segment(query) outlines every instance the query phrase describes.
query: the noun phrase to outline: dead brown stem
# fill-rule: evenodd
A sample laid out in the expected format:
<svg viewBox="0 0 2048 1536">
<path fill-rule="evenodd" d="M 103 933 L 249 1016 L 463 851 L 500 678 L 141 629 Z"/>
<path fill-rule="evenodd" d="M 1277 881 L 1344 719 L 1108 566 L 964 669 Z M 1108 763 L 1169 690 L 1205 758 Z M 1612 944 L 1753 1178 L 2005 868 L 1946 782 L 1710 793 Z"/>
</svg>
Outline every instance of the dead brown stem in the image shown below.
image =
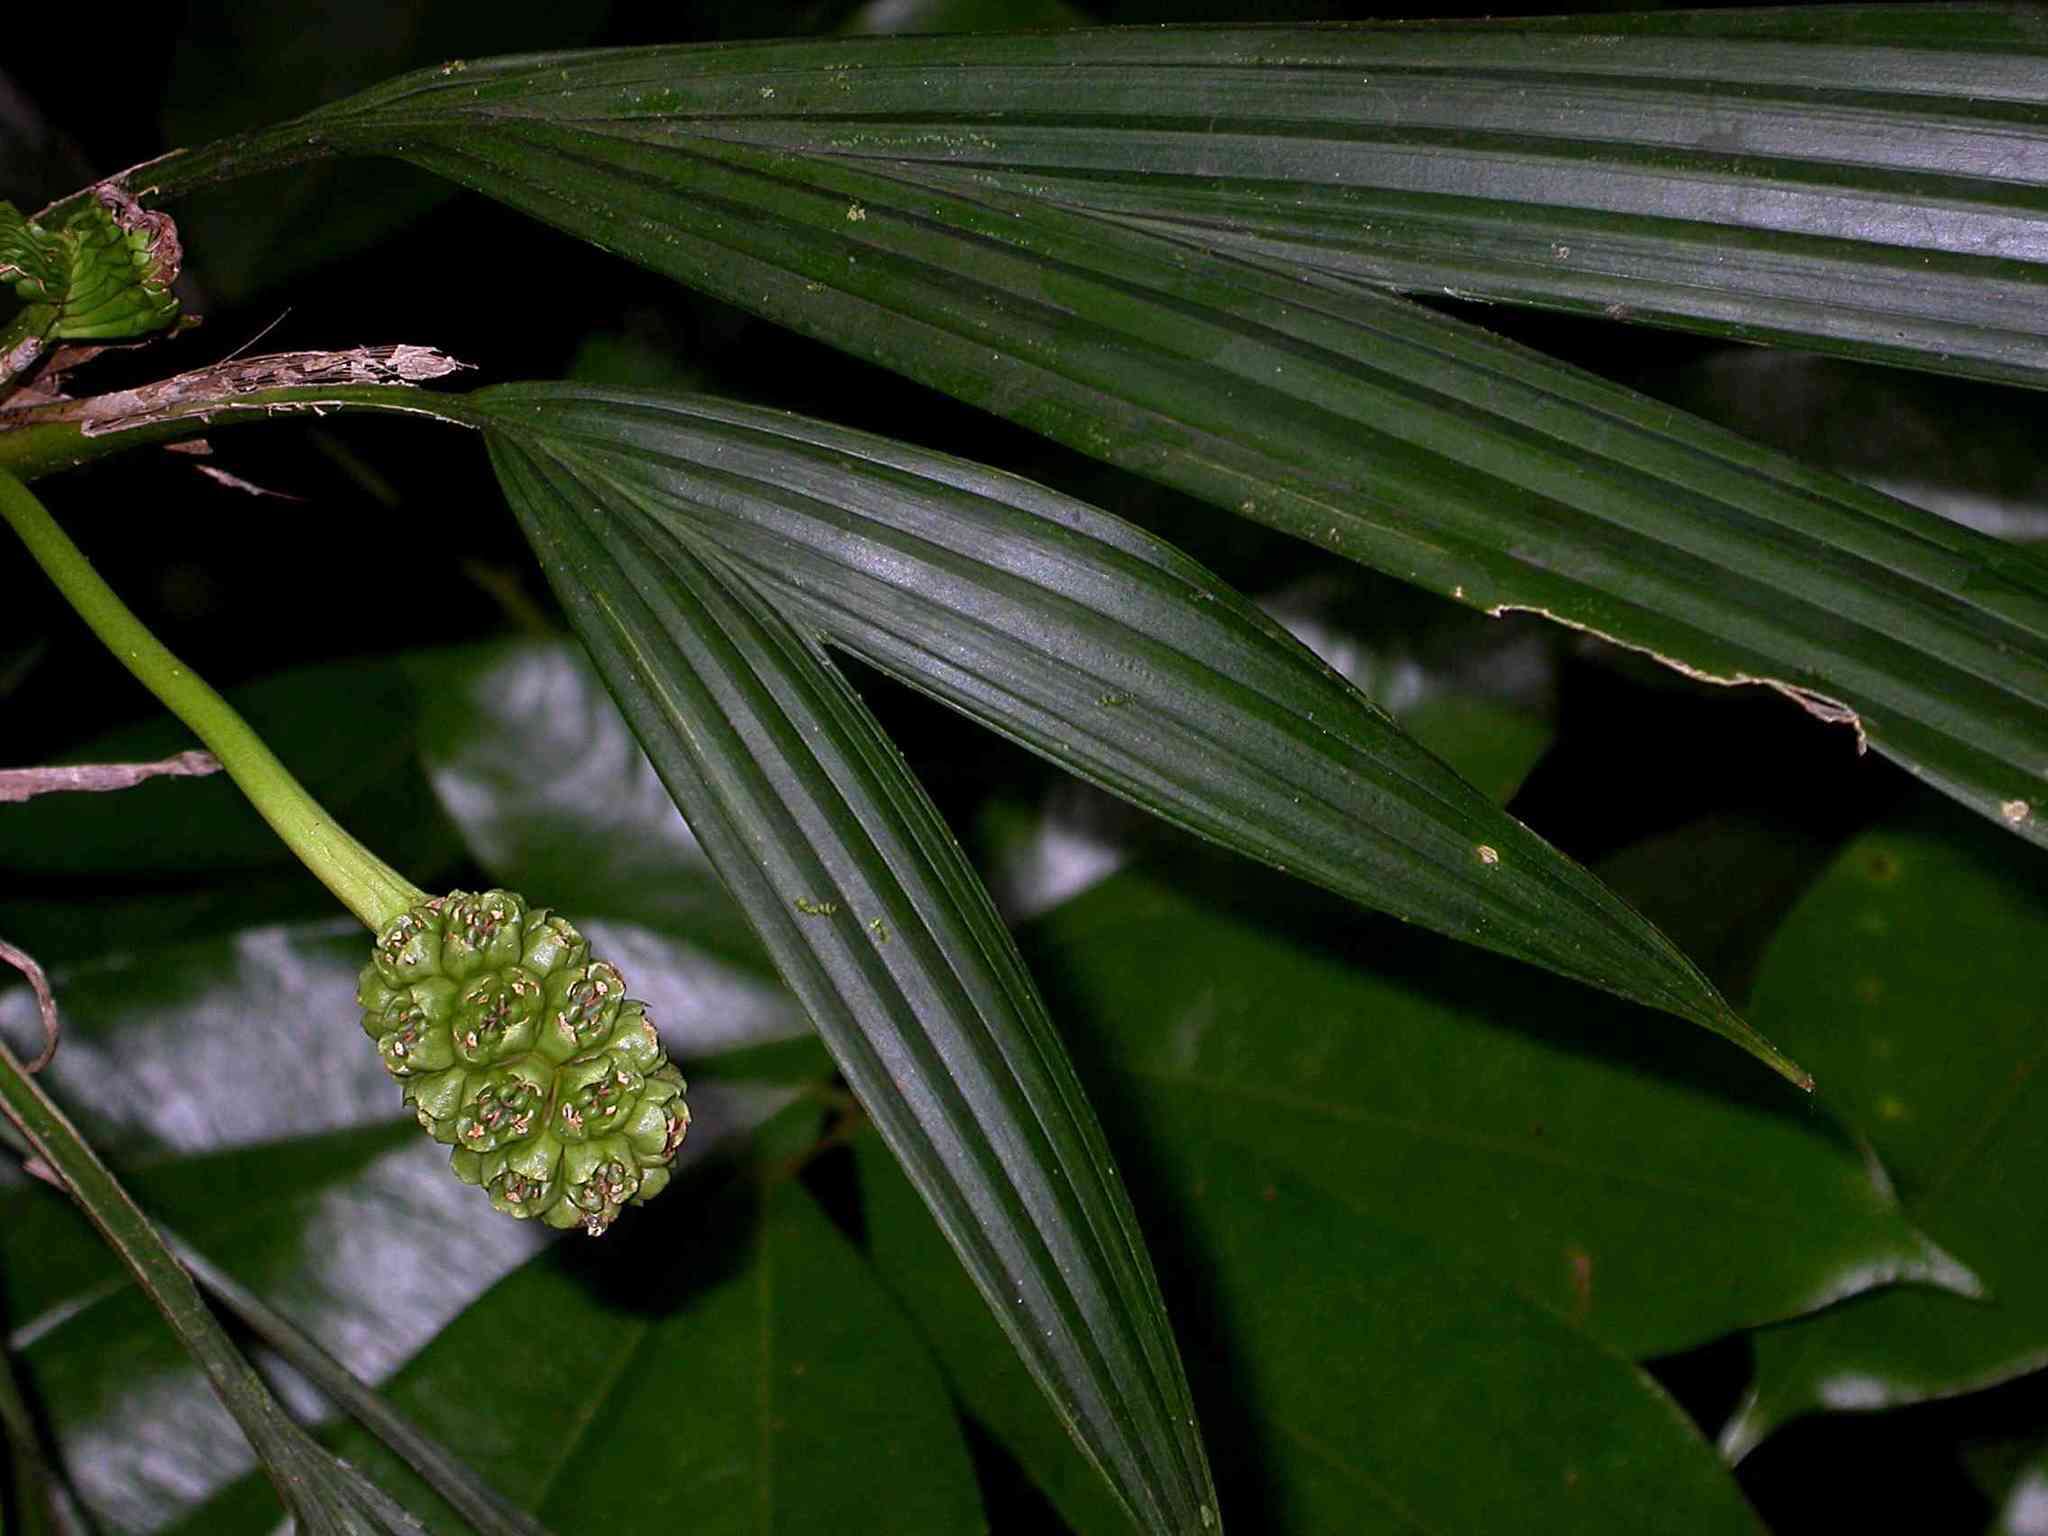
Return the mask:
<svg viewBox="0 0 2048 1536">
<path fill-rule="evenodd" d="M 61 1023 L 54 997 L 45 974 L 39 964 L 25 952 L 0 939 L 0 961 L 19 971 L 27 980 L 37 999 L 45 1042 L 40 1053 L 26 1064 L 26 1071 L 32 1074 L 39 1072 L 54 1059 L 61 1037 Z"/>
<path fill-rule="evenodd" d="M 154 762 L 93 764 L 13 769 L 0 769 L 0 803 L 22 802 L 38 795 L 57 792 L 103 792 L 123 790 L 155 777 L 204 776 L 220 771 L 220 765 L 210 752 L 193 750 Z"/>
<path fill-rule="evenodd" d="M 307 351 L 236 359 L 129 390 L 10 409 L 0 426 L 72 423 L 87 437 L 134 429 L 178 417 L 235 409 L 238 398 L 273 390 L 329 386 L 401 386 L 440 378 L 469 366 L 431 348 L 404 344 L 333 351 Z M 273 410 L 308 409 L 317 401 L 270 405 Z"/>
</svg>

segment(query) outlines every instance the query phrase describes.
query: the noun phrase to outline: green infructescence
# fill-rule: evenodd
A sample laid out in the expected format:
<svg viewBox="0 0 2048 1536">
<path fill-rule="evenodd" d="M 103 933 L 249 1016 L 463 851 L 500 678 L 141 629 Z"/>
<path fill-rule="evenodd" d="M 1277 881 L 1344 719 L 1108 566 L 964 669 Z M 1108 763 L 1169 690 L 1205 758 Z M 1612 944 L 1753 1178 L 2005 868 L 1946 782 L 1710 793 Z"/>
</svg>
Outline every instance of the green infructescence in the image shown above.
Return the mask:
<svg viewBox="0 0 2048 1536">
<path fill-rule="evenodd" d="M 306 791 L 236 712 L 154 637 L 99 576 L 26 485 L 0 469 L 0 515 L 74 608 L 124 666 L 200 738 L 289 848 L 377 937 L 357 990 L 365 1027 L 428 1134 L 452 1149 L 452 1170 L 508 1214 L 600 1235 L 627 1204 L 644 1203 L 663 1188 L 690 1121 L 683 1078 L 667 1058 L 643 1003 L 625 997 L 625 982 L 564 919 L 502 890 L 429 897 L 346 833 Z"/>
<path fill-rule="evenodd" d="M 452 1148 L 451 1166 L 459 1179 L 482 1186 L 500 1212 L 601 1235 L 626 1204 L 644 1202 L 662 1189 L 689 1122 L 683 1078 L 667 1060 L 643 1003 L 626 998 L 623 980 L 566 921 L 505 891 L 457 892 L 416 905 L 383 927 L 359 981 L 364 1025 L 428 1134 Z"/>
</svg>

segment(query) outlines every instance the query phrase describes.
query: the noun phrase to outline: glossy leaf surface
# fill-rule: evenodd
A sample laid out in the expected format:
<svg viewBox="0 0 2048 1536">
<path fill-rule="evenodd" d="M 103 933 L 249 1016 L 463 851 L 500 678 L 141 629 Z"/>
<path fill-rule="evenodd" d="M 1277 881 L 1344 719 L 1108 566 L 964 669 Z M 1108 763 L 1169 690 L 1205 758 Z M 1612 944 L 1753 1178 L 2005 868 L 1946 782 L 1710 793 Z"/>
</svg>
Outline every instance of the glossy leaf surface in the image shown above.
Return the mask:
<svg viewBox="0 0 2048 1536">
<path fill-rule="evenodd" d="M 1687 100 L 1742 51 L 1716 42 L 1494 29 L 1088 33 L 1019 39 L 886 39 L 564 55 L 462 65 L 397 80 L 273 133 L 151 167 L 166 189 L 337 151 L 397 154 L 662 272 L 1096 454 L 1482 609 L 1528 608 L 1657 656 L 1697 677 L 1778 687 L 1986 814 L 2048 843 L 2048 564 L 1420 308 L 1371 292 L 1306 253 L 1079 202 L 1072 176 L 1114 201 L 1115 166 L 1062 172 L 1058 152 L 1121 161 L 1139 200 L 1276 172 L 1275 203 L 1349 197 L 1346 157 L 1324 155 L 1318 133 L 1375 110 L 1374 48 L 1423 60 L 1392 94 L 1432 99 L 1431 113 L 1502 115 L 1526 99 L 1554 130 L 1573 63 L 1617 79 L 1638 67 Z M 1905 202 L 1879 229 L 1935 228 L 1956 212 L 1938 172 L 1982 171 L 1973 143 L 1998 143 L 2022 165 L 2034 129 L 2007 122 L 1949 131 L 1816 110 L 1839 130 L 1812 166 L 1852 174 L 1875 153 L 1931 158 L 1930 182 L 1872 167 Z M 1982 114 L 2010 117 L 2033 71 L 2020 26 L 2004 25 L 2005 58 L 1929 52 L 1937 95 L 1985 97 Z M 1759 87 L 1803 63 L 1856 81 L 1891 53 L 1789 45 L 1752 22 Z M 2018 262 L 1961 256 L 1967 300 L 1988 316 L 2035 313 L 2003 275 Z M 1610 95 L 1562 119 L 1603 119 L 1611 133 L 1670 131 L 1675 115 Z M 1711 130 L 1766 146 L 1791 129 L 1766 99 Z M 1756 209 L 1787 204 L 1784 188 L 1722 168 L 1723 194 Z M 1586 241 L 1552 206 L 1529 205 L 1531 238 L 1547 247 Z M 1920 292 L 1928 262 L 1910 248 L 1886 291 Z M 1701 209 L 1717 269 L 1730 246 L 1711 198 Z M 2033 215 L 1983 215 L 2009 245 Z M 1548 65 L 1568 80 L 1500 86 Z M 1461 54 L 1470 75 L 1421 85 Z M 1882 11 L 1879 32 L 1920 25 Z M 1814 290 L 1848 293 L 1838 271 Z"/>
<path fill-rule="evenodd" d="M 532 1253 L 540 1234 L 497 1215 L 449 1176 L 444 1157 L 400 1117 L 395 1089 L 355 1023 L 354 985 L 367 944 L 352 922 L 257 930 L 188 945 L 111 952 L 93 966 L 53 976 L 67 1023 L 66 1040 L 46 1079 L 100 1147 L 117 1156 L 143 1208 L 293 1317 L 363 1377 L 385 1376 L 496 1278 Z M 32 1387 L 94 1512 L 114 1530 L 151 1530 L 250 1465 L 239 1434 L 202 1388 L 154 1312 L 124 1281 L 102 1245 L 64 1200 L 36 1184 L 0 1188 L 0 1306 Z M 665 1040 L 686 1066 L 699 1047 L 723 1050 L 737 1043 L 732 1019 L 687 1005 L 718 987 L 721 968 L 675 940 L 637 929 L 592 927 L 606 949 L 631 951 L 635 992 L 658 1002 Z M 691 1162 L 788 1101 L 788 1088 L 699 1082 L 691 1090 L 695 1127 L 682 1157 Z M 24 991 L 0 991 L 0 1028 L 11 1041 L 33 1029 Z"/>
<path fill-rule="evenodd" d="M 455 64 L 378 87 L 310 122 L 341 137 L 437 131 L 453 109 L 571 124 L 587 133 L 683 145 L 707 157 L 749 151 L 870 168 L 909 187 L 1013 191 L 1206 249 L 1379 286 L 1544 304 L 2037 383 L 2048 363 L 2042 311 L 2047 135 L 2030 109 L 2048 89 L 2048 36 L 2031 12 L 1997 5 L 1808 7 L 1797 11 L 1383 25 L 1096 29 L 1028 36 L 815 40 Z M 407 135 L 406 154 L 429 162 L 444 152 Z M 151 171 L 173 185 L 198 167 Z"/>
<path fill-rule="evenodd" d="M 1457 175 L 1478 198 L 1527 196 L 1526 172 L 1574 134 L 1677 136 L 1718 69 L 1739 69 L 1755 101 L 1710 100 L 1719 159 L 1704 181 L 1678 141 L 1638 145 L 1596 180 L 1586 213 L 1600 229 L 1648 185 L 1702 216 L 1694 256 L 1720 271 L 1745 244 L 1710 216 L 1717 202 L 1771 221 L 1816 199 L 1790 182 L 1843 177 L 1849 189 L 1805 238 L 1877 237 L 1877 269 L 1807 273 L 1806 290 L 1843 300 L 1940 290 L 1938 314 L 2026 324 L 2040 132 L 2025 116 L 2036 28 L 2005 13 L 1958 11 L 1947 40 L 1918 13 L 1882 11 L 1799 21 L 1635 23 L 1637 34 L 1535 27 L 1087 32 L 1018 39 L 867 39 L 530 57 L 407 76 L 280 129 L 150 167 L 165 191 L 331 153 L 395 153 L 649 267 L 1092 453 L 1484 610 L 1530 609 L 1660 657 L 1699 678 L 1773 686 L 2037 843 L 2048 835 L 2048 564 L 1360 284 L 1341 257 L 1361 216 L 1343 212 L 1326 240 L 1267 239 L 1253 221 L 1145 214 L 1144 198 L 1216 198 L 1264 177 L 1279 220 L 1357 195 L 1344 124 L 1380 111 L 1501 128 Z M 1589 235 L 1553 206 L 1523 208 L 1541 271 L 1566 271 Z M 1840 96 L 1900 70 L 1900 95 L 1873 109 Z M 1651 82 L 1647 99 L 1615 91 L 1634 70 Z M 1774 171 L 1773 151 L 1795 144 L 1796 175 Z M 1757 265 L 1782 273 L 1791 257 L 1766 250 Z M 1737 303 L 1760 322 L 1775 300 Z M 1789 80 L 1819 92 L 1806 112 Z"/>
<path fill-rule="evenodd" d="M 719 872 L 1058 1413 L 1147 1530 L 1195 1532 L 1218 1517 L 1175 1346 L 1124 1191 L 1070 1066 L 1008 935 L 944 824 L 854 691 L 809 640 L 777 616 L 737 571 L 671 541 L 652 544 L 571 459 L 492 433 L 492 458 L 541 564 L 622 711 Z"/>
<path fill-rule="evenodd" d="M 2037 546 L 2048 539 L 2048 478 L 2041 474 L 2035 397 L 2030 393 L 1891 369 L 1875 369 L 1815 354 L 1753 348 L 1728 348 L 1675 366 L 1652 364 L 1636 377 L 1655 396 L 1753 438 L 1992 536 Z"/>
<path fill-rule="evenodd" d="M 1541 1303 L 1631 1358 L 1665 1354 L 1902 1278 L 1965 1286 L 1969 1280 L 1912 1226 L 1850 1142 L 1783 1086 L 1732 1071 L 1700 1042 L 1668 1036 L 1643 1011 L 1607 1004 L 1331 908 L 1290 901 L 1274 885 L 1188 868 L 1124 873 L 1038 920 L 1025 945 L 1100 1099 L 1149 1146 L 1218 1141 L 1261 1156 L 1373 1222 L 1411 1232 L 1433 1249 Z M 1712 1283 L 1696 1271 L 1713 1254 Z"/>
<path fill-rule="evenodd" d="M 2048 1015 L 2042 1008 L 2038 965 L 2048 938 L 2048 904 L 2031 861 L 2006 841 L 1954 816 L 1916 818 L 1869 834 L 1852 845 L 1793 915 L 1768 952 L 1755 996 L 1756 1011 L 1809 1051 L 1832 1090 L 1827 1100 L 1874 1147 L 1915 1221 L 1982 1277 L 1991 1295 L 1981 1304 L 1910 1288 L 1857 1299 L 1814 1318 L 1758 1335 L 1756 1389 L 1724 1441 L 1739 1454 L 1789 1418 L 1820 1409 L 1870 1409 L 1968 1391 L 2048 1364 L 2048 1290 L 2041 1264 L 2048 1228 L 2039 1194 L 2048 1171 L 2048 1088 L 2036 1069 L 2048 1044 Z"/>
<path fill-rule="evenodd" d="M 980 1497 L 941 1378 L 902 1314 L 854 1250 L 792 1179 L 757 1191 L 750 1172 L 723 1192 L 693 1185 L 688 1210 L 668 1212 L 654 1235 L 621 1227 L 622 1255 L 556 1249 L 537 1256 L 480 1297 L 389 1383 L 392 1400 L 445 1442 L 463 1447 L 496 1488 L 555 1530 L 678 1528 L 713 1536 L 769 1536 L 835 1530 L 942 1536 L 981 1528 Z M 390 1456 L 354 1431 L 341 1442 L 342 1453 L 431 1511 L 425 1492 Z M 237 1528 L 258 1491 L 244 1486 L 207 1508 L 189 1530 Z M 576 1341 L 574 1347 L 507 1348 L 507 1339 Z M 453 1536 L 466 1528 L 439 1510 L 428 1529 Z M 647 1282 L 622 1287 L 615 1277 L 635 1271 Z"/>
<path fill-rule="evenodd" d="M 1423 750 L 1246 599 L 1141 530 L 1032 483 L 865 434 L 731 403 L 549 386 L 511 386 L 480 397 L 492 437 L 551 462 L 604 501 L 624 540 L 732 565 L 795 623 L 1165 818 L 1376 908 L 1686 1015 L 1739 1041 L 1783 1071 L 1792 1070 L 1739 1022 L 1680 953 L 1609 892 Z"/>
<path fill-rule="evenodd" d="M 1646 1376 L 1557 1317 L 1352 1211 L 1239 1148 L 1194 1141 L 1161 1150 L 1160 1194 L 1168 1196 L 1157 1239 L 1177 1299 L 1184 1288 L 1208 1349 L 1198 1356 L 1197 1386 L 1207 1419 L 1232 1436 L 1238 1504 L 1256 1505 L 1262 1531 L 1488 1532 L 1502 1530 L 1757 1532 L 1760 1528 L 1711 1452 Z M 942 1295 L 955 1281 L 938 1263 L 928 1224 L 880 1156 L 863 1156 L 864 1192 L 878 1262 L 918 1315 L 938 1314 L 935 1342 L 965 1400 L 1057 1497 L 1062 1484 L 1042 1466 L 1052 1441 L 987 1345 L 987 1330 Z M 1086 1536 L 1113 1536 L 1097 1507 L 1061 1499 L 1062 1513 Z"/>
<path fill-rule="evenodd" d="M 73 1200 L 134 1284 L 145 1294 L 261 1464 L 295 1529 L 345 1536 L 411 1536 L 419 1522 L 373 1482 L 314 1441 L 281 1404 L 225 1330 L 172 1249 L 43 1088 L 12 1053 L 0 1045 L 0 1102 L 9 1123 L 4 1141 L 10 1150 L 29 1157 Z"/>
<path fill-rule="evenodd" d="M 1558 632 L 1530 617 L 1493 622 L 1355 567 L 1340 567 L 1260 596 L 1259 607 L 1393 718 L 1400 727 L 1497 804 L 1508 804 L 1556 739 Z M 1149 852 L 1185 852 L 1185 841 L 1129 804 L 1061 774 L 1040 772 L 1041 782 L 1022 777 L 1013 756 L 1000 768 L 1005 787 L 979 811 L 972 842 L 1001 909 L 1013 922 L 1040 914 Z"/>
</svg>

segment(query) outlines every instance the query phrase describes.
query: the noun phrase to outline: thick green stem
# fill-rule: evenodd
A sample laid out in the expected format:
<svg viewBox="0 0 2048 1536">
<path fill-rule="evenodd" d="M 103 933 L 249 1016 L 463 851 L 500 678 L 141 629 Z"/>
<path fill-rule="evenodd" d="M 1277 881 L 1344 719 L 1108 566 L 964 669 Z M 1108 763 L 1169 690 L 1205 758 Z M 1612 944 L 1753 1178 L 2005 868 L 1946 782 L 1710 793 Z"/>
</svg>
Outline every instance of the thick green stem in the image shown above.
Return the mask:
<svg viewBox="0 0 2048 1536">
<path fill-rule="evenodd" d="M 74 609 L 130 672 L 199 737 L 268 823 L 303 862 L 360 920 L 375 931 L 426 896 L 348 835 L 300 785 L 239 715 L 155 638 L 99 576 L 26 485 L 0 469 L 0 512 Z"/>
</svg>

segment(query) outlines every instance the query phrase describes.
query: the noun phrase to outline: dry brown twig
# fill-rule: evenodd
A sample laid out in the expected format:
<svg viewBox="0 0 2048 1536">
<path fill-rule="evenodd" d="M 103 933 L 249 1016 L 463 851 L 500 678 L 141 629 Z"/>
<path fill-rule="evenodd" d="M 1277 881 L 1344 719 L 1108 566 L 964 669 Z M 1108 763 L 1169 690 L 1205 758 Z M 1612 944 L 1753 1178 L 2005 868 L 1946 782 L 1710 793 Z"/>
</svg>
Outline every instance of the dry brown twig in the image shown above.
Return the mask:
<svg viewBox="0 0 2048 1536">
<path fill-rule="evenodd" d="M 0 803 L 25 801 L 37 795 L 56 792 L 105 792 L 130 788 L 148 779 L 169 776 L 204 776 L 220 771 L 220 765 L 210 752 L 194 750 L 153 762 L 75 765 L 0 770 Z M 36 996 L 44 1035 L 43 1049 L 25 1068 L 31 1073 L 41 1072 L 54 1057 L 61 1038 L 61 1021 L 47 977 L 38 963 L 25 952 L 0 939 L 0 961 L 24 975 Z"/>
<path fill-rule="evenodd" d="M 86 438 L 180 419 L 206 421 L 251 410 L 267 413 L 308 412 L 317 415 L 334 403 L 316 398 L 250 400 L 268 391 L 316 389 L 325 386 L 413 386 L 472 367 L 431 347 L 398 344 L 329 351 L 303 351 L 234 359 L 134 388 L 78 399 L 14 401 L 0 408 L 0 425 L 23 427 L 55 423 L 74 424 Z"/>
<path fill-rule="evenodd" d="M 61 1037 L 61 1022 L 54 997 L 46 976 L 39 964 L 25 952 L 0 939 L 0 961 L 20 972 L 26 978 L 37 999 L 45 1043 L 40 1053 L 26 1064 L 26 1070 L 31 1074 L 39 1072 L 54 1059 Z"/>
<path fill-rule="evenodd" d="M 73 765 L 35 768 L 0 769 L 0 803 L 21 802 L 42 794 L 60 792 L 102 792 L 123 790 L 155 777 L 205 776 L 220 771 L 220 765 L 210 752 L 193 750 L 154 762 Z"/>
</svg>

